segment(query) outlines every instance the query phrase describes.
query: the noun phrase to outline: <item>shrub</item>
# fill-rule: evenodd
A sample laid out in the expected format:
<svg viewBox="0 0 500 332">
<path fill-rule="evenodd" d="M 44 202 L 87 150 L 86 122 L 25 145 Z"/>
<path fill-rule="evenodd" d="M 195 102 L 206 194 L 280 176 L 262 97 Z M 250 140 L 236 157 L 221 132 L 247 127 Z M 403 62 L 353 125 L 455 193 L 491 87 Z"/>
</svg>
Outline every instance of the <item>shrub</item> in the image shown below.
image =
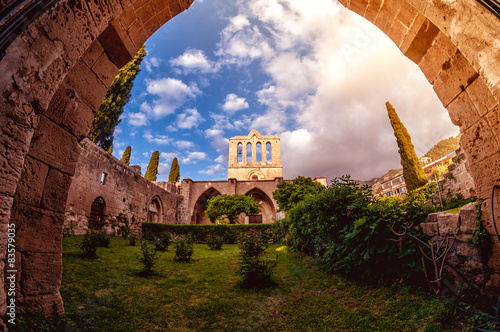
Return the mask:
<svg viewBox="0 0 500 332">
<path fill-rule="evenodd" d="M 185 236 L 180 235 L 182 236 L 178 236 L 174 239 L 175 253 L 174 261 L 179 262 L 189 262 L 194 251 L 194 247 L 192 242 L 190 238 Z"/>
<path fill-rule="evenodd" d="M 221 250 L 224 243 L 224 236 L 223 232 L 217 232 L 216 229 L 211 229 L 208 233 L 206 239 L 207 244 L 211 250 Z"/>
<path fill-rule="evenodd" d="M 97 250 L 98 246 L 97 239 L 94 232 L 90 231 L 81 239 L 83 240 L 79 243 L 77 243 L 77 245 L 83 252 L 82 256 L 86 258 L 94 259 L 97 258 Z"/>
<path fill-rule="evenodd" d="M 91 233 L 95 240 L 97 247 L 109 247 L 111 241 L 111 237 L 110 236 L 105 230 L 100 230 L 102 231 L 95 231 L 91 232 Z"/>
<path fill-rule="evenodd" d="M 161 233 L 154 234 L 152 243 L 155 245 L 156 250 L 164 252 L 165 251 L 167 251 L 169 246 L 171 242 L 171 237 L 170 233 L 164 232 L 159 232 Z"/>
<path fill-rule="evenodd" d="M 138 260 L 143 264 L 143 268 L 142 273 L 145 275 L 151 275 L 155 272 L 153 272 L 153 268 L 158 258 L 158 252 L 155 246 L 151 244 L 147 241 L 142 240 L 141 243 L 141 252 L 139 256 L 138 255 Z"/>
<path fill-rule="evenodd" d="M 129 236 L 129 246 L 134 246 L 136 245 L 137 235 L 133 233 Z"/>
<path fill-rule="evenodd" d="M 347 176 L 334 179 L 328 189 L 316 196 L 310 196 L 290 210 L 287 219 L 292 237 L 292 249 L 300 251 L 317 258 L 324 269 L 331 272 L 342 273 L 356 278 L 373 280 L 409 278 L 421 270 L 417 245 L 407 240 L 401 248 L 387 239 L 398 238 L 389 230 L 392 226 L 397 232 L 401 232 L 402 226 L 413 224 L 417 225 L 425 219 L 431 207 L 424 207 L 431 188 L 424 187 L 407 194 L 406 199 L 392 198 L 375 199 L 368 187 L 362 187 Z M 410 227 L 409 232 L 415 234 L 419 232 Z"/>
<path fill-rule="evenodd" d="M 271 239 L 271 233 L 268 231 L 261 232 L 263 231 L 253 228 L 255 229 L 242 230 L 238 235 L 238 243 L 240 250 L 240 266 L 239 273 L 242 277 L 239 285 L 243 288 L 266 288 L 276 285 L 276 281 L 273 275 L 273 270 L 276 265 L 277 259 L 271 259 L 266 251 L 267 248 Z"/>
</svg>

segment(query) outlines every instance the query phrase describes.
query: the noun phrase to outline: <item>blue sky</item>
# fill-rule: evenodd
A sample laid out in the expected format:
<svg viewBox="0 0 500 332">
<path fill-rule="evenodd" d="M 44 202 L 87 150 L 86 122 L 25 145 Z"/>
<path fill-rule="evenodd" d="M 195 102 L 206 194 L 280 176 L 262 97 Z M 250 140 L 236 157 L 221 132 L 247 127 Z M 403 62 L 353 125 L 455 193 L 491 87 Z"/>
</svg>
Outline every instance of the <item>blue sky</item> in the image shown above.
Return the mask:
<svg viewBox="0 0 500 332">
<path fill-rule="evenodd" d="M 275 134 L 280 137 L 284 178 L 294 178 L 299 175 L 333 177 L 350 173 L 355 179 L 366 180 L 380 176 L 388 170 L 400 167 L 398 150 L 384 103 L 390 100 L 408 130 L 419 156 L 441 139 L 458 134 L 458 128 L 452 124 L 448 115 L 418 67 L 403 56 L 390 39 L 368 22 L 347 10 L 335 1 L 321 0 L 236 0 L 195 0 L 191 8 L 172 19 L 147 40 L 145 57 L 120 123 L 115 132 L 114 155 L 119 159 L 127 145 L 132 145 L 131 164 L 141 165 L 144 174 L 153 150 L 160 150 L 159 180 L 167 180 L 171 162 L 175 156 L 179 160 L 181 177 L 196 180 L 227 180 L 228 138 L 238 135 L 246 135 L 254 128 L 262 134 Z"/>
</svg>

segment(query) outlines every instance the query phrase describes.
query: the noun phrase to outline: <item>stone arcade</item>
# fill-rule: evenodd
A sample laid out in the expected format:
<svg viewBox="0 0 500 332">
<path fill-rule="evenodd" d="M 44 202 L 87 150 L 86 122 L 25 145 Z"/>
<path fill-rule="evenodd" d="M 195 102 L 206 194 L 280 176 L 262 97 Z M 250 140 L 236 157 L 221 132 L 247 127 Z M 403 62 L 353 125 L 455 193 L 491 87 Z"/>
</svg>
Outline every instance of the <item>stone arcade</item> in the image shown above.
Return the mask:
<svg viewBox="0 0 500 332">
<path fill-rule="evenodd" d="M 159 27 L 191 5 L 192 0 L 123 0 L 77 1 L 53 0 L 40 10 L 34 22 L 14 18 L 31 6 L 10 11 L 0 24 L 2 30 L 12 22 L 25 23 L 20 34 L 13 32 L 1 46 L 0 59 L 0 225 L 0 278 L 2 285 L 6 284 L 4 272 L 9 224 L 16 224 L 16 255 L 17 283 L 16 306 L 51 314 L 65 311 L 59 291 L 62 271 L 62 238 L 64 215 L 68 194 L 81 150 L 79 144 L 85 136 L 93 118 L 93 110 L 97 109 L 119 68 L 128 62 L 141 46 Z M 468 161 L 478 197 L 484 199 L 483 212 L 488 230 L 493 233 L 490 211 L 494 202 L 496 216 L 500 215 L 497 190 L 493 203 L 491 199 L 492 186 L 500 183 L 500 43 L 500 20 L 475 0 L 339 0 L 342 5 L 373 23 L 392 39 L 405 56 L 419 66 L 462 134 L 461 142 Z M 490 292 L 500 293 L 500 244 L 495 243 L 488 267 L 496 279 Z M 0 287 L 0 316 L 5 315 L 8 298 L 4 287 Z M 1 3 L 18 3 L 13 0 Z"/>
</svg>

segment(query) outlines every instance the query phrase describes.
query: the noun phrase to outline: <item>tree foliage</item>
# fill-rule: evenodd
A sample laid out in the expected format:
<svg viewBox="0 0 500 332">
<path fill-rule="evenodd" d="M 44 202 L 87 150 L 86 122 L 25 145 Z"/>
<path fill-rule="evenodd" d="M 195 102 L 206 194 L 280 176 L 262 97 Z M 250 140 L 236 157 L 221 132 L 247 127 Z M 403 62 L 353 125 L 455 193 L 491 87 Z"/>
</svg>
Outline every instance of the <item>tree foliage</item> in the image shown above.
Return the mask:
<svg viewBox="0 0 500 332">
<path fill-rule="evenodd" d="M 123 108 L 129 100 L 131 95 L 130 92 L 133 86 L 133 82 L 139 71 L 139 67 L 146 53 L 144 44 L 133 59 L 123 67 L 119 71 L 112 83 L 99 109 L 95 115 L 93 122 L 88 135 L 92 141 L 107 151 L 113 145 L 113 137 L 115 128 L 120 122 L 119 118 L 123 112 Z"/>
<path fill-rule="evenodd" d="M 220 222 L 228 222 L 231 224 L 237 223 L 239 214 L 244 213 L 248 216 L 256 214 L 260 212 L 260 209 L 258 204 L 253 197 L 239 194 L 232 195 L 219 195 L 209 199 L 205 214 L 210 221 L 214 224 L 217 220 Z"/>
<path fill-rule="evenodd" d="M 389 118 L 394 131 L 399 149 L 399 153 L 401 158 L 401 164 L 403 168 L 403 176 L 405 180 L 408 191 L 411 191 L 420 187 L 427 183 L 427 179 L 424 171 L 415 152 L 414 147 L 411 141 L 411 138 L 405 127 L 400 120 L 394 108 L 389 102 L 386 102 Z"/>
<path fill-rule="evenodd" d="M 430 149 L 424 156 L 429 158 L 433 161 L 437 160 L 449 154 L 458 149 L 459 145 L 460 135 L 455 136 L 457 137 L 450 137 L 446 139 L 441 140 Z"/>
<path fill-rule="evenodd" d="M 279 211 L 288 211 L 295 205 L 309 195 L 314 195 L 318 194 L 326 189 L 324 186 L 319 183 L 315 182 L 309 177 L 299 176 L 291 182 L 283 181 L 278 183 L 277 188 L 273 193 L 274 198 L 278 204 L 279 208 Z"/>
<path fill-rule="evenodd" d="M 177 158 L 175 156 L 172 162 L 169 175 L 169 179 L 168 181 L 172 183 L 176 183 L 179 181 L 180 177 L 180 170 Z"/>
<path fill-rule="evenodd" d="M 152 181 L 156 181 L 158 172 L 159 158 L 159 151 L 157 150 L 155 151 L 154 151 L 149 162 L 146 173 L 144 177 L 147 180 Z"/>
<path fill-rule="evenodd" d="M 127 146 L 121 158 L 121 161 L 126 164 L 128 165 L 130 164 L 131 152 L 131 146 Z"/>
</svg>

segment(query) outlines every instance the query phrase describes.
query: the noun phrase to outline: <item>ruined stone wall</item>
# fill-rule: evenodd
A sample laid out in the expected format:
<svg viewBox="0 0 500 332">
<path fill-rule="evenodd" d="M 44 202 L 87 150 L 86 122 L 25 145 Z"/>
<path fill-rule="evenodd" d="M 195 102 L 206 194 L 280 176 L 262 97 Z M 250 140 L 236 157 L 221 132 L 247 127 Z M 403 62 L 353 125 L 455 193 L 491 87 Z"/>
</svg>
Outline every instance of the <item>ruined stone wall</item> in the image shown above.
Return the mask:
<svg viewBox="0 0 500 332">
<path fill-rule="evenodd" d="M 144 179 L 141 175 L 139 166 L 129 166 L 112 156 L 108 156 L 105 151 L 87 139 L 83 139 L 80 145 L 81 152 L 68 196 L 65 215 L 65 228 L 73 227 L 76 234 L 85 234 L 88 228 L 88 221 L 92 204 L 97 197 L 103 197 L 105 204 L 104 214 L 105 228 L 111 233 L 115 231 L 122 225 L 116 217 L 120 214 L 126 215 L 130 223 L 134 217 L 137 222 L 147 221 L 151 216 L 152 200 L 156 199 L 160 204 L 160 211 L 157 211 L 157 222 L 164 223 L 175 223 L 177 218 L 177 207 L 181 200 L 176 186 L 170 183 L 152 182 Z"/>
<path fill-rule="evenodd" d="M 444 179 L 439 182 L 442 198 L 445 200 L 454 197 L 459 194 L 465 198 L 469 198 L 476 195 L 474 181 L 470 173 L 469 166 L 466 156 L 463 152 L 462 148 L 456 149 L 456 156 L 452 159 L 453 163 L 447 167 L 450 172 L 444 173 Z M 439 200 L 435 193 L 432 197 L 433 201 Z"/>
<path fill-rule="evenodd" d="M 488 260 L 494 257 L 491 255 L 483 255 L 480 248 L 472 246 L 472 235 L 477 227 L 476 210 L 477 212 L 477 203 L 469 203 L 461 208 L 460 213 L 449 213 L 439 212 L 430 214 L 425 222 L 420 224 L 423 232 L 431 237 L 430 242 L 435 241 L 442 242 L 447 237 L 454 238 L 454 244 L 447 256 L 447 260 L 460 270 L 462 274 L 481 290 L 489 294 L 496 294 L 500 293 L 500 286 L 498 274 L 492 274 L 488 267 Z M 465 285 L 465 282 L 457 276 L 455 281 L 455 285 Z M 454 273 L 451 269 L 447 268 L 452 273 Z"/>
</svg>

